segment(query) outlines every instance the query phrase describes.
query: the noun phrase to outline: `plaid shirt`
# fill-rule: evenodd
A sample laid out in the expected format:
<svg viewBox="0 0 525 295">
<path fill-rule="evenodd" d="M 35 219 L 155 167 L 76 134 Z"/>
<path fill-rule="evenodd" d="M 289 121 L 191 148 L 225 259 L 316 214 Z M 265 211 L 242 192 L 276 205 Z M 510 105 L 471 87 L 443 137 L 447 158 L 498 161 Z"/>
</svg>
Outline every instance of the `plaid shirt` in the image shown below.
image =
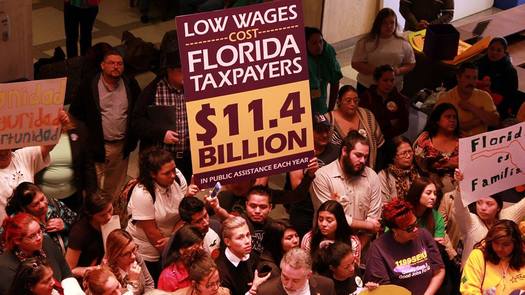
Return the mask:
<svg viewBox="0 0 525 295">
<path fill-rule="evenodd" d="M 155 97 L 155 105 L 162 106 L 174 106 L 176 109 L 176 119 L 177 125 L 174 131 L 178 133 L 179 137 L 179 141 L 178 144 L 166 144 L 161 142 L 157 145 L 162 148 L 171 152 L 180 152 L 189 151 L 189 136 L 187 114 L 184 94 L 182 90 L 179 90 L 173 87 L 164 79 L 163 79 L 158 82 Z"/>
</svg>

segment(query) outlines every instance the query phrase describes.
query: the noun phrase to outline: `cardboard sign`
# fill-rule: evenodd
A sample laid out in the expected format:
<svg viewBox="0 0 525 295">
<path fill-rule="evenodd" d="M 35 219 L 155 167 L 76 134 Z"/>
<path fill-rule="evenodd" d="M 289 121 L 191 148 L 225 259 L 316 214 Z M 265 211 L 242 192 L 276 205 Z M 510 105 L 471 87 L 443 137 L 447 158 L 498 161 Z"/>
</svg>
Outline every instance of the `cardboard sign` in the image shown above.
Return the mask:
<svg viewBox="0 0 525 295">
<path fill-rule="evenodd" d="M 12 83 L 0 83 L 0 149 L 10 149 L 28 146 L 56 144 L 60 138 L 61 126 L 58 116 L 59 111 L 63 106 L 67 78 L 57 78 L 59 79 L 42 80 Z"/>
<path fill-rule="evenodd" d="M 301 0 L 283 0 L 244 7 L 176 17 L 184 83 L 195 184 L 203 188 L 212 186 L 218 181 L 225 184 L 244 179 L 251 179 L 306 167 L 309 159 L 313 154 L 313 137 L 306 51 Z"/>
<path fill-rule="evenodd" d="M 460 184 L 461 194 L 465 205 L 473 202 L 484 196 L 488 196 L 525 183 L 525 123 L 520 123 L 513 126 L 460 139 L 459 162 L 459 167 L 464 175 L 464 179 Z"/>
</svg>

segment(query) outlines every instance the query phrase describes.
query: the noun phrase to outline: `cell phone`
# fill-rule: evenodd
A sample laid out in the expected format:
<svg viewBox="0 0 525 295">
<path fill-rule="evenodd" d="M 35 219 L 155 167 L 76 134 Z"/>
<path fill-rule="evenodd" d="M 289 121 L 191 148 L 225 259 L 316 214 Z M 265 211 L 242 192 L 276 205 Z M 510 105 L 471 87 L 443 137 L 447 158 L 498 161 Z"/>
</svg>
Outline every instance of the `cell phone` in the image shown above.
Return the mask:
<svg viewBox="0 0 525 295">
<path fill-rule="evenodd" d="M 216 183 L 211 193 L 210 194 L 210 198 L 216 198 L 218 194 L 221 189 L 221 185 L 220 182 L 216 182 Z"/>
</svg>

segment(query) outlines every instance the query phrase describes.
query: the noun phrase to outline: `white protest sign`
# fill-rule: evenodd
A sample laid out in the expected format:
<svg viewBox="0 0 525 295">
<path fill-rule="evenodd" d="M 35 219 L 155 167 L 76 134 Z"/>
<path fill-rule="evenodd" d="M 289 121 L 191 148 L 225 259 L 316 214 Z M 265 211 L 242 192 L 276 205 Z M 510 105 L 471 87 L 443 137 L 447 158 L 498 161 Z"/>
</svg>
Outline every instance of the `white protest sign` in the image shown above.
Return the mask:
<svg viewBox="0 0 525 295">
<path fill-rule="evenodd" d="M 525 123 L 520 123 L 513 126 L 460 139 L 459 163 L 459 167 L 464 175 L 464 179 L 460 184 L 461 193 L 464 204 L 469 204 L 477 200 L 483 196 L 488 196 L 525 183 Z"/>
<path fill-rule="evenodd" d="M 0 83 L 0 149 L 10 149 L 28 146 L 56 144 L 60 137 L 61 125 L 58 118 L 59 110 L 63 107 L 67 78 L 10 83 Z"/>
</svg>

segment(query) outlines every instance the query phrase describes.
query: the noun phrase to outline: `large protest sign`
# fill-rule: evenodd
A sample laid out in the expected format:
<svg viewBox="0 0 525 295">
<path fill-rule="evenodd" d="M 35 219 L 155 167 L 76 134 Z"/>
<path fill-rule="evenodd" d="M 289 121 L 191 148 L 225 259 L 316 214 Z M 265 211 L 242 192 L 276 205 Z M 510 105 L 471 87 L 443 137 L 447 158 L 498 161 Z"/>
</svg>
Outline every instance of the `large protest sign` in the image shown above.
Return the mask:
<svg viewBox="0 0 525 295">
<path fill-rule="evenodd" d="M 0 83 L 0 149 L 9 149 L 35 145 L 39 145 L 56 144 L 60 138 L 61 126 L 58 117 L 59 110 L 63 107 L 67 78 L 57 78 L 59 79 L 42 80 L 11 83 Z"/>
<path fill-rule="evenodd" d="M 230 183 L 236 180 L 258 177 L 306 167 L 308 160 L 313 154 L 313 138 L 306 52 L 301 1 L 297 0 L 283 0 L 237 8 L 177 17 L 177 27 L 184 80 L 184 89 L 187 102 L 188 121 L 195 183 L 201 187 L 212 187 L 215 182 Z"/>
<path fill-rule="evenodd" d="M 513 126 L 460 139 L 459 167 L 464 175 L 464 180 L 460 182 L 460 187 L 464 204 L 468 204 L 477 200 L 483 196 L 488 196 L 518 185 L 525 184 L 525 123 L 520 123 Z"/>
</svg>

